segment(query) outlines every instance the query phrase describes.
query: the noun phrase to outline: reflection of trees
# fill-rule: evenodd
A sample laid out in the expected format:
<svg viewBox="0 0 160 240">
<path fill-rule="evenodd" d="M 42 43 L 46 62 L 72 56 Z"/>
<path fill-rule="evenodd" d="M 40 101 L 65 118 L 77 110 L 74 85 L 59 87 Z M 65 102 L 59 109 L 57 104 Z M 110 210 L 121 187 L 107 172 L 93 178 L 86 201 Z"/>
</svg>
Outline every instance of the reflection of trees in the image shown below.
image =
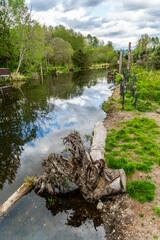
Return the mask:
<svg viewBox="0 0 160 240">
<path fill-rule="evenodd" d="M 11 184 L 14 179 L 17 171 L 20 165 L 20 156 L 23 149 L 23 145 L 34 138 L 36 133 L 36 126 L 33 125 L 24 121 L 22 112 L 20 109 L 20 105 L 13 103 L 15 104 L 13 104 L 9 106 L 1 106 L 0 121 L 0 189 L 4 188 L 3 187 L 3 185 L 7 180 Z"/>
<path fill-rule="evenodd" d="M 54 77 L 52 80 L 51 78 L 49 83 L 50 85 L 50 96 L 59 97 L 57 98 L 66 99 L 71 98 L 82 95 L 85 87 L 89 87 L 94 86 L 97 84 L 97 79 L 101 77 L 107 77 L 107 71 L 105 70 L 90 70 L 86 71 L 76 72 L 73 73 L 61 74 L 57 77 Z"/>
<path fill-rule="evenodd" d="M 54 199 L 54 205 L 52 206 L 50 206 L 48 199 L 51 197 L 46 197 L 46 204 L 47 208 L 51 211 L 52 215 L 55 216 L 60 212 L 71 210 L 71 214 L 68 216 L 66 225 L 67 224 L 69 226 L 79 227 L 80 226 L 88 220 L 92 220 L 94 224 L 95 229 L 103 223 L 100 213 L 97 209 L 96 206 L 96 204 L 88 204 L 88 202 L 86 202 L 78 191 L 77 189 L 76 191 L 69 195 L 60 196 L 56 196 L 52 199 Z"/>
<path fill-rule="evenodd" d="M 41 87 L 37 85 L 31 88 L 29 87 L 27 91 L 25 87 L 23 87 L 23 92 L 25 99 L 17 101 L 13 103 L 9 102 L 9 99 L 6 99 L 7 105 L 0 104 L 0 189 L 2 189 L 5 182 L 8 181 L 9 185 L 14 180 L 18 169 L 20 165 L 20 156 L 23 150 L 23 146 L 27 143 L 31 141 L 36 137 L 36 133 L 41 124 L 45 124 L 44 118 L 48 113 L 49 111 L 53 111 L 54 107 L 50 108 L 47 104 L 46 94 Z M 17 90 L 15 95 L 20 99 L 22 95 L 17 96 Z"/>
<path fill-rule="evenodd" d="M 53 96 L 54 98 L 58 98 L 65 99 L 72 98 L 76 96 L 81 96 L 84 90 L 84 87 L 89 87 L 96 84 L 98 77 L 102 77 L 107 75 L 106 70 L 97 71 L 89 71 L 79 72 L 64 74 L 59 75 L 57 78 L 47 78 L 42 86 L 39 82 L 35 82 L 21 86 L 21 92 L 17 90 L 16 93 L 16 98 L 19 99 L 17 102 L 12 103 L 7 100 L 4 102 L 8 104 L 4 106 L 5 105 L 0 104 L 0 188 L 1 190 L 6 180 L 11 184 L 16 175 L 18 169 L 20 165 L 20 156 L 23 150 L 23 146 L 28 142 L 32 141 L 36 136 L 37 131 L 41 131 L 43 136 L 43 127 L 48 119 L 49 115 L 47 114 L 54 111 L 54 104 L 48 103 L 46 98 Z"/>
</svg>

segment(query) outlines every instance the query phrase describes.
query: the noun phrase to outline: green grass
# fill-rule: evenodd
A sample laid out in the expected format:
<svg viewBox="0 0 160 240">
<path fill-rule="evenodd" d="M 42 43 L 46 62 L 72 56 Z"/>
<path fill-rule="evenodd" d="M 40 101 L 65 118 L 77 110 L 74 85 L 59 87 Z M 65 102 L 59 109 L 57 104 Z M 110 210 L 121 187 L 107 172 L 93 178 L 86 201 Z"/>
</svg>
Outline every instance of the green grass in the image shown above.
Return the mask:
<svg viewBox="0 0 160 240">
<path fill-rule="evenodd" d="M 158 104 L 160 105 L 160 70 L 149 71 L 145 68 L 141 67 L 134 67 L 133 71 L 134 72 L 132 73 L 137 75 L 137 82 L 136 87 L 138 91 L 138 98 L 142 100 L 159 103 Z"/>
<path fill-rule="evenodd" d="M 134 89 L 137 91 L 138 95 L 138 100 L 135 106 L 135 99 L 132 95 L 133 81 L 134 80 L 130 77 L 128 82 L 125 88 L 125 98 L 124 111 L 133 111 L 137 110 L 141 112 L 147 112 L 154 111 L 158 109 L 158 105 L 160 105 L 160 71 L 149 71 L 145 68 L 141 67 L 134 67 L 131 73 L 133 77 L 134 73 L 137 77 L 137 81 L 134 85 Z M 120 103 L 122 103 L 122 99 L 120 96 Z"/>
<path fill-rule="evenodd" d="M 142 203 L 153 201 L 155 196 L 155 188 L 156 190 L 155 184 L 152 183 L 147 181 L 141 181 L 135 180 L 137 181 L 132 181 L 127 183 L 127 192 L 133 199 Z"/>
<path fill-rule="evenodd" d="M 144 214 L 143 213 L 139 213 L 139 217 L 143 218 L 144 216 Z"/>
<path fill-rule="evenodd" d="M 107 113 L 109 112 L 107 111 L 109 111 L 111 107 L 116 101 L 112 96 L 109 100 L 110 101 L 104 101 L 104 103 L 102 105 L 102 110 Z"/>
<path fill-rule="evenodd" d="M 105 149 L 105 156 L 106 162 L 109 168 L 116 169 L 123 168 L 128 176 L 132 176 L 135 172 L 137 170 L 144 172 L 152 172 L 152 166 L 155 162 L 160 165 L 160 147 L 159 143 L 160 139 L 160 131 L 157 124 L 154 120 L 143 117 L 144 118 L 136 118 L 130 121 L 124 122 L 119 123 L 118 126 L 122 128 L 119 130 L 111 129 L 110 133 L 107 135 Z"/>
<path fill-rule="evenodd" d="M 154 213 L 160 217 L 160 207 L 156 206 L 154 206 L 153 209 Z"/>
</svg>

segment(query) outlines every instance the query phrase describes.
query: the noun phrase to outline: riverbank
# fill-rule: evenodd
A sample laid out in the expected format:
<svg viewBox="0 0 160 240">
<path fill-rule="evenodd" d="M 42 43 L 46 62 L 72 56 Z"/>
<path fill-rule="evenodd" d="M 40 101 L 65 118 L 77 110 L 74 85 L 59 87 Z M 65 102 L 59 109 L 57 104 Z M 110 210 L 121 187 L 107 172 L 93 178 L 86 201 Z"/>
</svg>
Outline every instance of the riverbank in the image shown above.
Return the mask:
<svg viewBox="0 0 160 240">
<path fill-rule="evenodd" d="M 47 75 L 56 77 L 57 76 L 60 74 L 72 72 L 78 72 L 86 70 L 104 69 L 107 68 L 105 69 L 109 68 L 109 64 L 107 63 L 103 63 L 105 64 L 94 64 L 90 66 L 84 68 L 73 66 L 68 66 L 70 65 L 64 66 L 50 66 L 46 71 L 46 68 L 43 69 L 43 76 L 47 76 Z M 25 74 L 15 73 L 16 72 L 11 73 L 10 77 L 4 78 L 0 78 L 0 84 L 3 85 L 7 82 L 7 83 L 11 83 L 12 82 L 15 86 L 16 88 L 16 83 L 19 82 L 21 82 L 21 84 L 25 83 L 28 80 L 36 80 L 40 78 L 40 72 L 36 72 L 32 71 L 34 72 L 26 72 Z"/>
<path fill-rule="evenodd" d="M 155 185 L 156 187 L 154 198 L 154 200 L 146 201 L 142 203 L 137 200 L 133 200 L 128 194 L 123 194 L 113 197 L 109 199 L 104 203 L 104 207 L 102 211 L 104 223 L 105 228 L 108 233 L 107 240 L 113 239 L 134 240 L 143 240 L 160 239 L 160 234 L 159 217 L 160 197 L 159 199 L 160 191 L 160 167 L 156 162 L 152 161 L 152 155 L 154 155 L 154 152 L 149 154 L 147 149 L 145 155 L 141 156 L 140 152 L 134 153 L 133 155 L 132 148 L 134 148 L 134 144 L 138 145 L 137 140 L 131 141 L 126 143 L 123 139 L 119 139 L 121 143 L 112 148 L 112 154 L 114 151 L 115 157 L 111 159 L 116 163 L 116 159 L 119 159 L 119 154 L 121 158 L 126 159 L 130 161 L 129 164 L 135 166 L 134 171 L 131 167 L 128 171 L 128 182 L 132 182 L 139 181 L 143 183 L 147 181 Z M 130 111 L 125 111 L 121 109 L 119 85 L 115 90 L 112 96 L 112 104 L 110 105 L 106 119 L 104 121 L 104 125 L 107 129 L 108 133 L 115 133 L 121 130 L 124 132 L 125 126 L 125 122 L 133 121 L 133 119 L 149 119 L 149 121 L 154 121 L 158 124 L 154 129 L 155 138 L 158 145 L 159 145 L 160 118 L 159 114 L 160 106 L 157 110 L 148 112 L 139 112 L 138 110 Z M 139 163 L 139 157 L 147 158 L 148 153 L 148 162 L 146 166 L 150 165 L 151 168 L 144 169 L 144 164 L 142 169 L 139 170 L 135 168 Z M 106 162 L 109 157 L 110 152 L 108 147 L 108 151 L 106 151 Z M 149 125 L 147 130 L 144 134 L 146 135 L 149 130 Z M 147 143 L 144 147 L 149 146 L 150 142 Z M 129 148 L 126 148 L 127 144 L 131 144 Z M 126 157 L 128 156 L 132 156 L 132 160 Z M 123 144 L 124 151 L 120 150 Z M 125 164 L 128 164 L 127 160 L 123 166 L 125 169 Z M 132 132 L 129 137 L 134 137 Z M 120 124 L 121 121 L 124 124 Z M 116 156 L 116 150 L 118 153 Z M 116 169 L 116 166 L 112 167 Z M 122 167 L 119 165 L 118 168 Z M 110 136 L 107 134 L 108 138 Z M 145 195 L 145 192 L 142 194 Z M 137 128 L 139 127 L 137 124 Z"/>
</svg>

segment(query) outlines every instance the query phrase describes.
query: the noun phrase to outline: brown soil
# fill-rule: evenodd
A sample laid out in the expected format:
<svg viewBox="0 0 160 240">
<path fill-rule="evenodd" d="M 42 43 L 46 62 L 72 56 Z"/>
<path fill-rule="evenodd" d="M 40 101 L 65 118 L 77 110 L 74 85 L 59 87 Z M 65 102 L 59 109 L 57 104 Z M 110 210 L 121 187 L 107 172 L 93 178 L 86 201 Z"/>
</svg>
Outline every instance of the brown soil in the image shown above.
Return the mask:
<svg viewBox="0 0 160 240">
<path fill-rule="evenodd" d="M 104 201 L 104 207 L 102 211 L 107 240 L 118 240 L 116 239 L 125 240 L 150 240 L 155 239 L 153 235 L 157 235 L 159 240 L 160 240 L 160 217 L 156 216 L 152 209 L 154 205 L 155 206 L 160 206 L 160 168 L 157 164 L 153 166 L 153 171 L 149 174 L 136 171 L 138 172 L 132 177 L 132 180 L 146 180 L 145 176 L 149 175 L 152 176 L 151 182 L 155 183 L 156 187 L 156 195 L 154 201 L 148 203 L 142 204 L 138 202 L 133 201 L 127 194 L 121 194 L 117 196 L 113 196 L 108 199 Z M 155 112 L 151 112 L 143 113 L 139 115 L 135 112 L 117 111 L 116 108 L 119 107 L 116 103 L 112 108 L 107 115 L 106 119 L 104 120 L 104 124 L 108 131 L 112 128 L 118 129 L 119 127 L 116 126 L 118 122 L 131 120 L 136 117 L 142 117 L 144 116 L 150 118 L 155 119 L 160 127 L 160 115 Z M 113 98 L 118 99 L 119 97 L 119 88 L 116 88 L 112 96 Z M 139 216 L 140 212 L 144 214 L 144 218 Z"/>
</svg>

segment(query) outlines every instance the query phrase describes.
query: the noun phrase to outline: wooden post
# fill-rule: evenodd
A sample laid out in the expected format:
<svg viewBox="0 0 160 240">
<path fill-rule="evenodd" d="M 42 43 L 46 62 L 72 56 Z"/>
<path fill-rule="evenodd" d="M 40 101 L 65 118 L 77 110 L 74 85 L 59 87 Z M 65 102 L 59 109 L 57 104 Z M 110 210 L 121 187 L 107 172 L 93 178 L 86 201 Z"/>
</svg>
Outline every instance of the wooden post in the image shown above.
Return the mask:
<svg viewBox="0 0 160 240">
<path fill-rule="evenodd" d="M 131 56 L 131 42 L 129 42 L 128 56 L 128 59 L 127 70 L 130 70 Z"/>
<path fill-rule="evenodd" d="M 119 65 L 119 74 L 121 74 L 122 70 L 122 52 L 120 52 Z"/>
</svg>

